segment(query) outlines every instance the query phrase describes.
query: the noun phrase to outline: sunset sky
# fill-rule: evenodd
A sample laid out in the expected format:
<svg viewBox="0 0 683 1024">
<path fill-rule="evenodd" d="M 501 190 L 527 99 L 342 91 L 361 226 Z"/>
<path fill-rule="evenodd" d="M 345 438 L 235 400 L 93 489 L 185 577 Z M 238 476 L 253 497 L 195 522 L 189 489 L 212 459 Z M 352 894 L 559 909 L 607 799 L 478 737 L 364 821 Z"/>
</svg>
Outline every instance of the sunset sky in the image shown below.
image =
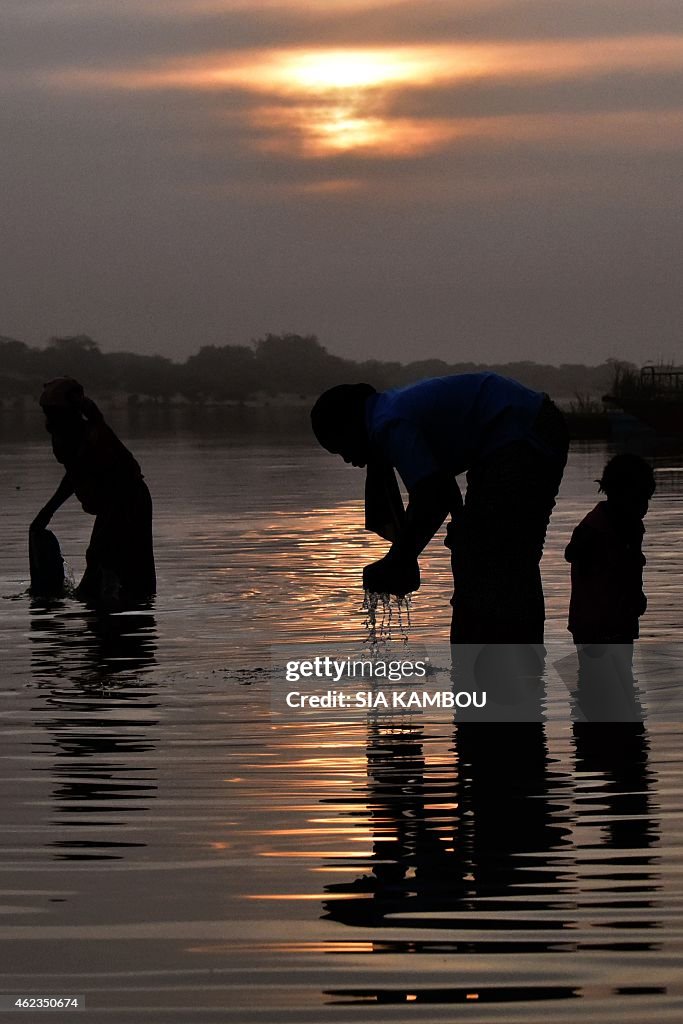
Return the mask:
<svg viewBox="0 0 683 1024">
<path fill-rule="evenodd" d="M 683 359 L 683 5 L 680 0 L 435 0 L 383 4 L 369 0 L 311 0 L 305 3 L 238 0 L 3 0 L 0 22 L 2 276 L 0 334 L 36 344 L 55 334 L 88 333 L 106 350 L 126 349 L 183 358 L 205 344 L 238 344 L 270 332 L 315 333 L 332 352 L 360 358 L 577 361 Z"/>
</svg>

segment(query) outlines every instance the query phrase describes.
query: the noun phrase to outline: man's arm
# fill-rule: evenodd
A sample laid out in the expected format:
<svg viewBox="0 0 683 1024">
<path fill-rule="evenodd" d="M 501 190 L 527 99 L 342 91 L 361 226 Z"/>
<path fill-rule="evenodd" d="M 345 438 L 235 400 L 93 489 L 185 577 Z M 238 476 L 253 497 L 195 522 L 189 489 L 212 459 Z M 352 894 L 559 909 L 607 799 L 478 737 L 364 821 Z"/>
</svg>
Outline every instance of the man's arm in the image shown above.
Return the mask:
<svg viewBox="0 0 683 1024">
<path fill-rule="evenodd" d="M 57 489 L 53 495 L 31 523 L 31 529 L 42 529 L 46 528 L 55 512 L 63 505 L 74 492 L 69 476 L 65 474 Z"/>
<path fill-rule="evenodd" d="M 385 557 L 365 567 L 363 581 L 365 589 L 402 595 L 418 589 L 420 582 L 417 558 L 441 526 L 449 512 L 461 505 L 462 501 L 458 487 L 454 479 L 445 473 L 438 471 L 417 482 L 410 490 L 405 522 L 398 537 Z"/>
<path fill-rule="evenodd" d="M 410 490 L 405 524 L 391 550 L 393 556 L 399 560 L 412 560 L 416 559 L 442 525 L 449 512 L 462 505 L 462 500 L 456 481 L 448 474 L 438 471 L 417 482 Z"/>
</svg>

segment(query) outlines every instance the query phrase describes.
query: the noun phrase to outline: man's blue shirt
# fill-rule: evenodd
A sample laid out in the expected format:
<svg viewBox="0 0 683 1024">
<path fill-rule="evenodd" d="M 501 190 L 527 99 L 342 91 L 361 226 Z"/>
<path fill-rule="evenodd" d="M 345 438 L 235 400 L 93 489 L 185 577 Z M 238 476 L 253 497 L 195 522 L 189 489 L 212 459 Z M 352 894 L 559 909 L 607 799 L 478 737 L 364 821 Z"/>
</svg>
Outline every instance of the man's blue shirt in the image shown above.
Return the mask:
<svg viewBox="0 0 683 1024">
<path fill-rule="evenodd" d="M 533 425 L 544 398 L 544 394 L 532 390 L 511 379 L 492 373 L 469 373 L 431 379 L 371 396 L 367 403 L 366 420 L 371 448 L 394 466 L 409 490 L 422 479 L 437 471 L 445 471 L 456 475 L 469 469 L 475 462 L 508 443 L 525 439 L 541 449 L 545 447 L 533 434 Z"/>
</svg>

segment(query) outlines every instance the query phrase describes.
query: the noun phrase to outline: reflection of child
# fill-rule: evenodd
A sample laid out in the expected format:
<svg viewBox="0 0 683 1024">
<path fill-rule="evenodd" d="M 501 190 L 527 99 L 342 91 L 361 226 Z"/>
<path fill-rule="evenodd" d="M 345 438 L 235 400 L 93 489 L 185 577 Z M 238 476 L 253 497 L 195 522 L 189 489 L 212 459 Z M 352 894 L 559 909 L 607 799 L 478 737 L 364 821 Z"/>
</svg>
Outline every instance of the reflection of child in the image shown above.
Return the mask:
<svg viewBox="0 0 683 1024">
<path fill-rule="evenodd" d="M 609 643 L 614 644 L 630 644 L 639 634 L 639 617 L 644 613 L 647 603 L 642 589 L 644 517 L 655 488 L 653 469 L 647 462 L 632 453 L 614 456 L 607 464 L 599 483 L 608 500 L 598 503 L 575 529 L 564 556 L 571 565 L 571 597 L 568 628 L 577 644 Z"/>
</svg>

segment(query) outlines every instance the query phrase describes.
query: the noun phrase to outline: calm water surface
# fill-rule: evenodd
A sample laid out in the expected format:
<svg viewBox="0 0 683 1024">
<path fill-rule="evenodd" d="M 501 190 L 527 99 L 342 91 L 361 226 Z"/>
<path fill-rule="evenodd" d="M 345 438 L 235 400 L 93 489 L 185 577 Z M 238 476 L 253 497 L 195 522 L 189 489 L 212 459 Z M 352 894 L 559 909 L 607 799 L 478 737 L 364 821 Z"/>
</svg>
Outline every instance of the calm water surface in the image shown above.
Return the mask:
<svg viewBox="0 0 683 1024">
<path fill-rule="evenodd" d="M 546 725 L 483 726 L 398 720 L 345 722 L 310 714 L 286 723 L 271 715 L 269 646 L 282 641 L 363 640 L 359 569 L 384 549 L 361 530 L 362 475 L 307 445 L 233 444 L 180 435 L 133 443 L 155 498 L 159 596 L 151 610 L 99 620 L 70 598 L 48 608 L 32 605 L 27 595 L 26 526 L 59 479 L 45 441 L 0 444 L 3 544 L 1 570 L 3 687 L 0 862 L 0 991 L 20 995 L 86 995 L 88 1021 L 362 1021 L 679 1021 L 683 1014 L 682 949 L 683 840 L 681 723 L 572 727 L 562 706 L 549 707 Z M 657 456 L 658 492 L 648 519 L 645 638 L 679 639 L 683 592 L 681 526 L 683 459 L 667 453 Z M 573 450 L 543 558 L 550 638 L 564 638 L 569 581 L 562 553 L 572 528 L 592 505 L 606 449 L 588 446 Z M 423 586 L 414 602 L 412 636 L 432 640 L 447 637 L 450 588 L 448 553 L 436 539 L 423 560 Z M 73 503 L 59 512 L 52 524 L 76 579 L 82 571 L 91 520 Z"/>
</svg>

